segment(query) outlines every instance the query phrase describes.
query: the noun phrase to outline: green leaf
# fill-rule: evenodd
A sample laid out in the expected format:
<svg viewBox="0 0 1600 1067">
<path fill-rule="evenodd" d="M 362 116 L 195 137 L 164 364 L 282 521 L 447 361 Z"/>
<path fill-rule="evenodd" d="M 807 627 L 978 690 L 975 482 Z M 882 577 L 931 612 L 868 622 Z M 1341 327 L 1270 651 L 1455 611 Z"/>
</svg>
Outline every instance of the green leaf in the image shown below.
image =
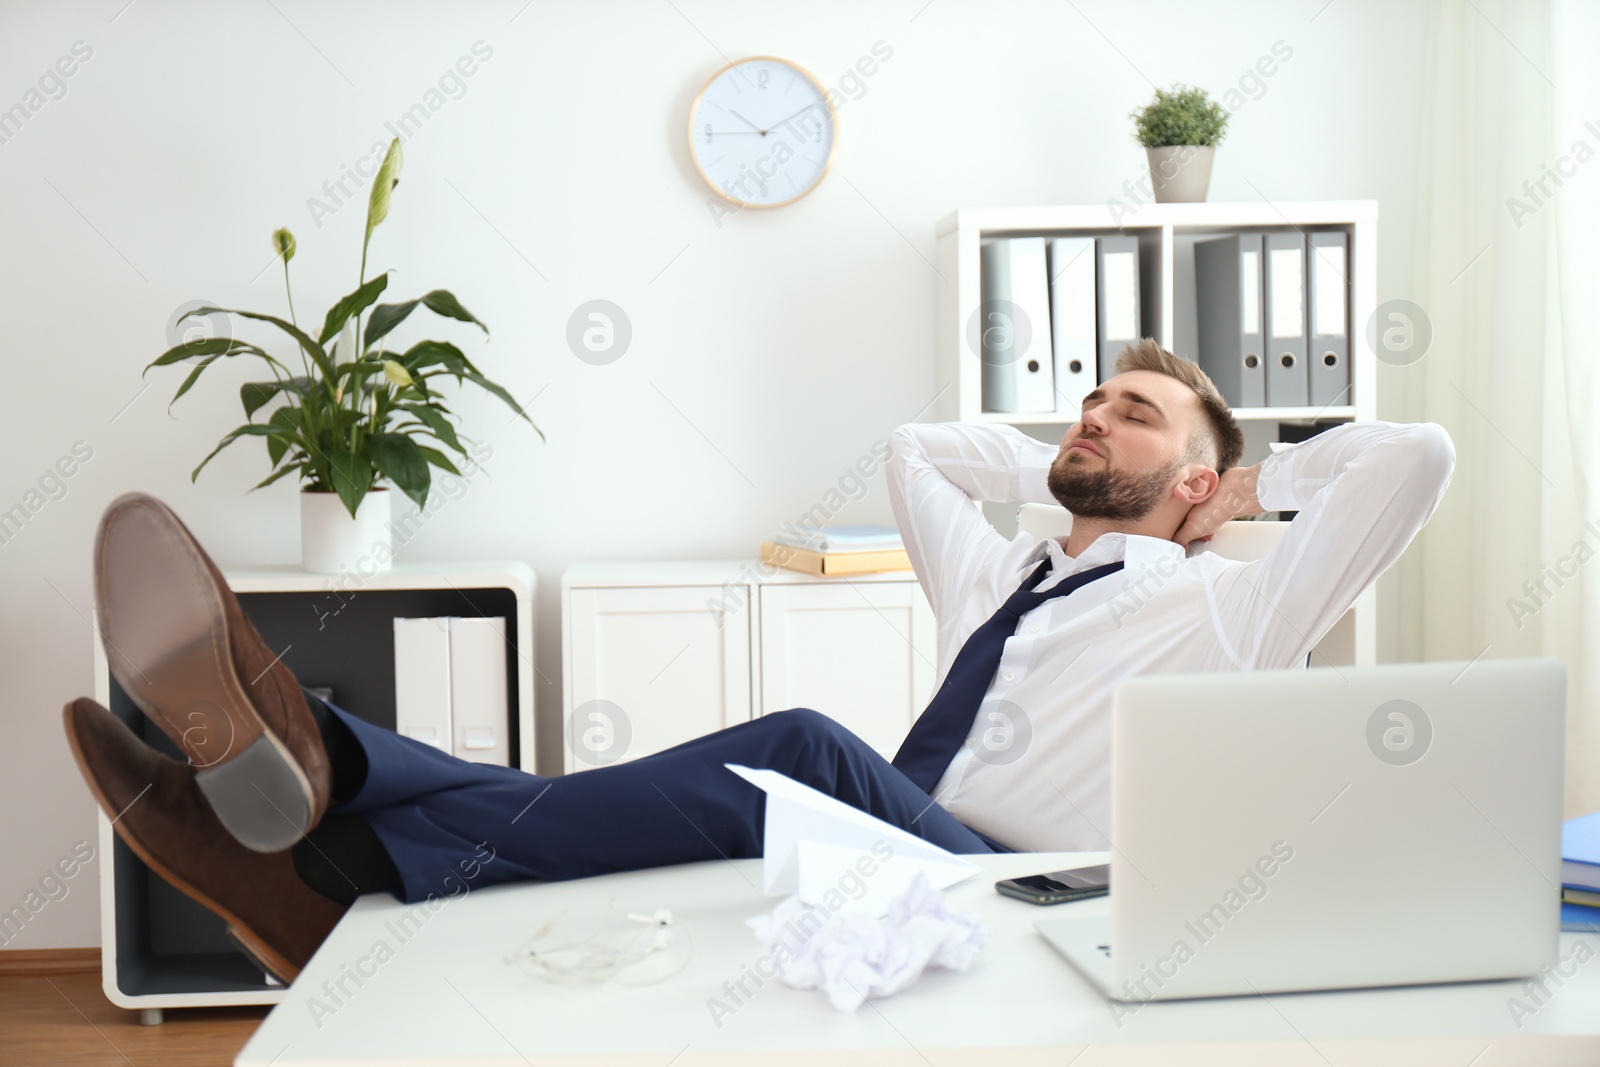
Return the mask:
<svg viewBox="0 0 1600 1067">
<path fill-rule="evenodd" d="M 352 315 L 357 315 L 373 304 L 386 287 L 388 281 L 387 272 L 378 275 L 338 301 L 327 312 L 320 337 L 321 342 L 325 345 L 334 338 Z"/>
<path fill-rule="evenodd" d="M 294 257 L 296 250 L 296 242 L 291 232 L 286 227 L 275 230 L 272 235 L 273 247 L 278 256 L 287 264 Z"/>
<path fill-rule="evenodd" d="M 425 505 L 430 482 L 428 464 L 420 446 L 404 435 L 395 433 L 371 434 L 366 440 L 366 447 L 377 469 L 420 507 Z"/>
<path fill-rule="evenodd" d="M 488 327 L 464 308 L 451 292 L 441 289 L 436 289 L 424 295 L 421 299 L 423 304 L 436 313 L 459 321 L 470 322 L 479 326 L 487 336 L 489 332 Z"/>
<path fill-rule="evenodd" d="M 449 343 L 425 339 L 407 350 L 401 361 L 413 374 L 428 367 L 441 364 L 458 376 L 477 369 L 457 347 Z"/>
<path fill-rule="evenodd" d="M 459 440 L 454 426 L 445 415 L 431 406 L 418 403 L 402 403 L 398 407 L 414 416 L 427 426 L 429 430 L 447 446 L 465 456 L 466 452 Z"/>
<path fill-rule="evenodd" d="M 272 437 L 285 435 L 285 431 L 281 428 L 265 424 L 246 424 L 235 429 L 225 436 L 219 443 L 192 472 L 190 481 L 194 482 L 200 472 L 219 452 L 242 436 L 263 436 Z"/>
<path fill-rule="evenodd" d="M 332 440 L 341 442 L 348 441 L 352 427 L 366 419 L 366 413 L 352 410 L 348 407 L 337 407 L 332 409 L 327 413 L 331 422 L 330 431 Z"/>
<path fill-rule="evenodd" d="M 239 310 L 208 306 L 190 311 L 184 317 L 221 312 L 259 321 L 267 322 L 276 326 L 293 337 L 316 363 L 326 378 L 331 380 L 333 376 L 332 362 L 320 344 L 291 323 L 273 316 Z"/>
<path fill-rule="evenodd" d="M 297 471 L 301 469 L 301 464 L 291 463 L 276 470 L 266 478 L 251 488 L 256 489 L 263 488 L 272 484 L 286 475 Z"/>
<path fill-rule="evenodd" d="M 371 462 L 366 454 L 346 450 L 332 453 L 327 457 L 333 486 L 353 518 L 363 498 L 372 487 L 373 469 Z"/>
<path fill-rule="evenodd" d="M 259 382 L 251 382 L 243 384 L 240 389 L 241 402 L 248 417 L 252 415 L 281 392 L 292 392 L 301 396 L 307 395 L 312 386 L 311 380 L 303 376 L 297 376 L 289 379 Z"/>
<path fill-rule="evenodd" d="M 170 349 L 145 367 L 145 371 L 153 367 L 169 365 L 190 358 L 212 356 L 229 356 L 244 354 L 267 355 L 257 347 L 248 343 L 227 337 L 210 337 L 180 344 Z"/>
<path fill-rule="evenodd" d="M 385 336 L 408 317 L 420 305 L 426 306 L 438 314 L 458 320 L 476 324 L 488 335 L 488 328 L 462 306 L 452 293 L 446 290 L 436 289 L 417 299 L 398 304 L 382 304 L 375 307 L 368 321 L 368 337 L 370 341 L 375 341 Z"/>
<path fill-rule="evenodd" d="M 189 390 L 204 370 L 222 356 L 214 355 L 206 358 L 196 365 L 169 402 L 169 411 L 172 404 Z"/>
<path fill-rule="evenodd" d="M 428 446 L 418 445 L 417 448 L 430 463 L 447 471 L 459 477 L 461 473 L 445 454 Z"/>
<path fill-rule="evenodd" d="M 303 421 L 303 415 L 299 408 L 292 407 L 281 407 L 272 413 L 268 420 L 268 425 L 280 427 L 289 433 L 287 437 L 269 437 L 267 444 L 270 462 L 274 465 L 278 464 L 294 443 L 294 436 L 300 431 Z"/>
<path fill-rule="evenodd" d="M 283 383 L 277 381 L 244 383 L 240 388 L 240 399 L 246 415 L 251 416 L 258 410 L 273 399 L 281 389 Z"/>
<path fill-rule="evenodd" d="M 405 320 L 419 304 L 421 300 L 413 300 L 398 304 L 380 304 L 374 307 L 367 326 L 368 342 L 375 342 L 386 335 L 395 327 Z"/>
<path fill-rule="evenodd" d="M 510 407 L 539 434 L 542 440 L 547 440 L 542 431 L 532 421 L 504 388 L 490 380 L 477 373 L 469 371 L 465 373 L 466 378 L 503 400 Z"/>
</svg>

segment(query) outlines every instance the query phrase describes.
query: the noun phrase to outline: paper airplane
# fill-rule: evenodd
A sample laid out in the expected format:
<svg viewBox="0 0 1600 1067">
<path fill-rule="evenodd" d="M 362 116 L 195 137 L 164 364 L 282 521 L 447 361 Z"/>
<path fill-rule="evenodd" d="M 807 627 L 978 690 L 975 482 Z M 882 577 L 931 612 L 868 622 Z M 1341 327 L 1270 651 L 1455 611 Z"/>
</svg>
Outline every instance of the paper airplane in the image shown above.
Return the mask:
<svg viewBox="0 0 1600 1067">
<path fill-rule="evenodd" d="M 798 895 L 803 902 L 841 911 L 841 900 L 850 911 L 863 910 L 875 915 L 885 915 L 889 902 L 905 890 L 918 872 L 926 873 L 935 888 L 942 889 L 968 878 L 981 868 L 944 849 L 773 770 L 750 768 L 730 763 L 723 765 L 767 793 L 764 833 L 763 882 L 766 895 Z"/>
</svg>

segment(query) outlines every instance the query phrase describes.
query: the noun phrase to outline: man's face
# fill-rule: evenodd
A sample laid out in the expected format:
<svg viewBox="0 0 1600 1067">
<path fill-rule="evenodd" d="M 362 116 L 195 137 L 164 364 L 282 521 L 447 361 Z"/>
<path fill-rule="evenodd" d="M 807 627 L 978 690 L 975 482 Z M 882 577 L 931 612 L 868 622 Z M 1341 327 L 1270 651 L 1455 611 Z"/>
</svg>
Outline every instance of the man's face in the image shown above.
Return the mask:
<svg viewBox="0 0 1600 1067">
<path fill-rule="evenodd" d="M 1199 401 L 1188 387 L 1170 376 L 1150 371 L 1132 371 L 1117 375 L 1084 397 L 1081 419 L 1068 430 L 1048 475 L 1048 486 L 1058 501 L 1076 516 L 1135 521 L 1147 515 L 1160 504 L 1186 464 L 1185 449 L 1201 415 Z"/>
</svg>

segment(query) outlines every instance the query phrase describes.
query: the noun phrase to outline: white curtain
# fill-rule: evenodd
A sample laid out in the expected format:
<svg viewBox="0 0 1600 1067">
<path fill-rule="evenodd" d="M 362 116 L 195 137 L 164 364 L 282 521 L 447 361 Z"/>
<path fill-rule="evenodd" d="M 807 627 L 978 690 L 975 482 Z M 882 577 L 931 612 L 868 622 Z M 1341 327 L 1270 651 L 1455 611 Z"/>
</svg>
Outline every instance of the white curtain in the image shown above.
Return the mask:
<svg viewBox="0 0 1600 1067">
<path fill-rule="evenodd" d="M 1600 373 L 1600 74 L 1593 55 L 1600 42 L 1600 5 L 1580 0 L 1499 3 L 1494 0 L 1441 0 L 1433 65 L 1433 99 L 1422 142 L 1415 267 L 1411 293 L 1386 284 L 1382 298 L 1409 298 L 1424 309 L 1434 329 L 1432 348 L 1414 365 L 1380 368 L 1380 391 L 1403 397 L 1403 418 L 1438 422 L 1449 428 L 1458 449 L 1453 488 L 1400 572 L 1400 651 L 1403 659 L 1554 656 L 1568 667 L 1566 817 L 1600 809 L 1600 559 Z"/>
</svg>

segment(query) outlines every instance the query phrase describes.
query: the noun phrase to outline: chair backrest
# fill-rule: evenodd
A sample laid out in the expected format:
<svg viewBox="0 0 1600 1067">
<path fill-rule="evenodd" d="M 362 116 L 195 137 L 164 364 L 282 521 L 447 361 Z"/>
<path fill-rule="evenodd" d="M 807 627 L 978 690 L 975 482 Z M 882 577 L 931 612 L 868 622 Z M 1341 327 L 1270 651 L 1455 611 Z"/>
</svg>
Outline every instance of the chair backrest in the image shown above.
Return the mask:
<svg viewBox="0 0 1600 1067">
<path fill-rule="evenodd" d="M 1259 559 L 1277 545 L 1290 523 L 1270 520 L 1230 521 L 1218 530 L 1206 548 L 1225 559 L 1244 561 Z M 1018 528 L 1036 538 L 1066 536 L 1071 530 L 1072 514 L 1060 506 L 1029 502 L 1021 505 L 1018 512 Z"/>
</svg>

